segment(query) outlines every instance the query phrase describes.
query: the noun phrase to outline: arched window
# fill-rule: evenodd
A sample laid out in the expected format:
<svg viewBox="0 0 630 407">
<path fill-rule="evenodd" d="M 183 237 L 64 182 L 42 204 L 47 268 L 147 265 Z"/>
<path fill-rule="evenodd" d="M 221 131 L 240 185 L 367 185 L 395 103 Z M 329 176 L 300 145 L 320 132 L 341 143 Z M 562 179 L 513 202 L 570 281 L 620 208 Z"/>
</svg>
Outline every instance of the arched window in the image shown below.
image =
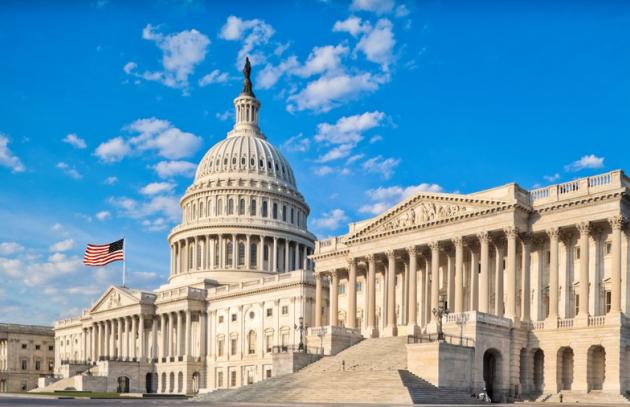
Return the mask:
<svg viewBox="0 0 630 407">
<path fill-rule="evenodd" d="M 250 263 L 249 267 L 251 268 L 255 268 L 257 264 L 257 245 L 258 244 L 252 243 L 250 245 Z"/>
<path fill-rule="evenodd" d="M 205 217 L 204 207 L 204 203 L 202 202 L 200 202 L 199 207 L 199 217 L 201 218 Z"/>
<path fill-rule="evenodd" d="M 188 254 L 188 270 L 191 270 L 193 267 L 193 262 L 194 250 L 195 246 L 194 245 L 190 245 L 189 247 Z"/>
<path fill-rule="evenodd" d="M 196 219 L 197 217 L 196 211 L 197 209 L 197 205 L 195 204 L 193 204 L 192 215 L 192 219 Z"/>
<path fill-rule="evenodd" d="M 226 266 L 230 266 L 232 265 L 233 255 L 233 245 L 231 241 L 228 241 L 226 245 Z"/>
<path fill-rule="evenodd" d="M 252 330 L 248 333 L 248 354 L 255 354 L 256 352 L 256 332 Z"/>
<path fill-rule="evenodd" d="M 252 197 L 250 204 L 250 216 L 256 216 L 256 199 L 253 199 Z"/>
<path fill-rule="evenodd" d="M 265 199 L 262 203 L 262 208 L 261 213 L 262 211 L 262 217 L 268 217 L 268 204 L 266 200 Z"/>
<path fill-rule="evenodd" d="M 285 205 L 283 205 L 282 212 L 282 219 L 285 223 L 287 220 L 287 206 Z"/>
<path fill-rule="evenodd" d="M 212 204 L 212 200 L 208 199 L 207 206 L 207 211 L 208 217 L 212 216 L 213 215 L 212 208 L 213 210 Z"/>
<path fill-rule="evenodd" d="M 277 203 L 274 202 L 273 204 L 272 215 L 273 219 L 277 219 L 278 217 L 278 207 Z"/>
<path fill-rule="evenodd" d="M 241 198 L 239 201 L 239 209 L 238 211 L 239 215 L 244 215 L 245 213 L 245 199 Z"/>
<path fill-rule="evenodd" d="M 242 242 L 241 241 L 238 245 L 238 265 L 245 265 L 245 244 Z"/>
<path fill-rule="evenodd" d="M 290 221 L 292 225 L 294 222 L 294 208 L 291 208 L 290 211 Z"/>
<path fill-rule="evenodd" d="M 227 215 L 233 215 L 234 211 L 234 200 L 231 198 L 229 198 L 228 201 Z"/>
<path fill-rule="evenodd" d="M 222 200 L 220 197 L 217 201 L 216 213 L 218 217 L 222 215 Z"/>
</svg>

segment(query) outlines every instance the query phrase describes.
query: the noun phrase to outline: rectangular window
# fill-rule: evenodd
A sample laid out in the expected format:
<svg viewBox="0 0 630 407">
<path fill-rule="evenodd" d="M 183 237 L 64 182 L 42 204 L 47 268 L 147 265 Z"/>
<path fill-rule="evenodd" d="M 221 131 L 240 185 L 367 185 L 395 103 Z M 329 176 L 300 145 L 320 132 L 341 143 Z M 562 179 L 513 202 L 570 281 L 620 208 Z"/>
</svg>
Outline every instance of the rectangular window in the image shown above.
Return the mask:
<svg viewBox="0 0 630 407">
<path fill-rule="evenodd" d="M 35 345 L 35 349 L 38 350 L 40 350 L 41 346 L 39 345 Z"/>
<path fill-rule="evenodd" d="M 232 338 L 231 341 L 231 346 L 230 344 L 231 350 L 231 355 L 233 355 L 233 356 L 237 354 L 237 346 L 238 348 L 237 340 L 236 338 Z"/>
<path fill-rule="evenodd" d="M 266 372 L 266 377 L 267 379 L 272 377 L 272 373 L 271 369 L 267 369 Z"/>
<path fill-rule="evenodd" d="M 267 308 L 266 311 L 266 315 L 267 317 L 271 317 L 273 314 L 273 309 L 271 308 Z"/>
<path fill-rule="evenodd" d="M 266 352 L 268 353 L 272 352 L 273 336 L 273 334 L 267 334 L 266 337 Z"/>
<path fill-rule="evenodd" d="M 272 215 L 273 219 L 277 219 L 278 217 L 278 207 L 277 203 L 273 203 L 272 210 Z"/>
<path fill-rule="evenodd" d="M 21 349 L 27 349 L 27 344 L 21 344 Z"/>
<path fill-rule="evenodd" d="M 575 315 L 578 315 L 579 313 L 580 301 L 580 297 L 577 293 L 575 296 Z"/>
<path fill-rule="evenodd" d="M 223 379 L 223 372 L 218 372 L 217 375 L 217 387 L 222 387 L 224 386 Z"/>
<path fill-rule="evenodd" d="M 40 360 L 36 360 L 35 363 L 35 370 L 41 370 L 41 362 Z"/>
<path fill-rule="evenodd" d="M 28 362 L 27 359 L 22 359 L 21 362 L 21 369 L 23 370 L 27 370 L 28 366 Z"/>
<path fill-rule="evenodd" d="M 53 351 L 54 348 L 53 345 L 49 345 L 51 346 L 48 346 L 48 350 L 51 351 Z"/>
<path fill-rule="evenodd" d="M 235 313 L 231 315 L 231 318 L 232 322 L 236 322 L 237 320 L 237 314 Z"/>
<path fill-rule="evenodd" d="M 224 341 L 223 339 L 219 339 L 217 343 L 217 356 L 222 357 L 224 354 Z"/>
<path fill-rule="evenodd" d="M 236 387 L 237 383 L 237 372 L 235 371 L 231 371 L 231 387 Z"/>
<path fill-rule="evenodd" d="M 256 216 L 256 199 L 252 199 L 250 203 L 250 216 Z"/>
<path fill-rule="evenodd" d="M 286 205 L 283 205 L 282 212 L 282 219 L 285 223 L 287 219 L 287 209 Z"/>
<path fill-rule="evenodd" d="M 612 249 L 612 244 L 611 242 L 607 242 L 606 241 L 605 246 L 606 255 L 609 255 L 611 253 Z"/>
<path fill-rule="evenodd" d="M 580 251 L 580 247 L 576 247 L 575 250 L 575 257 L 578 261 L 580 259 L 580 255 L 581 255 Z"/>
<path fill-rule="evenodd" d="M 282 306 L 281 311 L 282 311 L 282 315 L 288 315 L 288 307 L 289 306 L 286 305 Z"/>
<path fill-rule="evenodd" d="M 281 344 L 284 348 L 285 347 L 288 345 L 289 339 L 289 334 L 287 333 L 283 333 L 281 339 Z"/>
<path fill-rule="evenodd" d="M 218 318 L 218 323 L 220 323 L 220 324 L 224 322 L 224 316 L 222 315 L 221 314 Z"/>
<path fill-rule="evenodd" d="M 268 203 L 266 200 L 262 202 L 262 206 L 261 213 L 262 217 L 268 217 Z"/>
<path fill-rule="evenodd" d="M 290 221 L 292 225 L 294 222 L 294 208 L 291 208 L 290 213 Z"/>
<path fill-rule="evenodd" d="M 48 361 L 48 371 L 53 371 L 54 367 L 54 360 L 50 359 Z"/>
<path fill-rule="evenodd" d="M 610 311 L 611 307 L 611 299 L 612 301 L 611 291 L 606 291 L 605 294 L 605 305 L 606 313 L 608 313 Z"/>
<path fill-rule="evenodd" d="M 345 284 L 339 284 L 338 287 L 338 294 L 341 295 L 345 295 L 346 289 L 346 288 Z"/>
</svg>

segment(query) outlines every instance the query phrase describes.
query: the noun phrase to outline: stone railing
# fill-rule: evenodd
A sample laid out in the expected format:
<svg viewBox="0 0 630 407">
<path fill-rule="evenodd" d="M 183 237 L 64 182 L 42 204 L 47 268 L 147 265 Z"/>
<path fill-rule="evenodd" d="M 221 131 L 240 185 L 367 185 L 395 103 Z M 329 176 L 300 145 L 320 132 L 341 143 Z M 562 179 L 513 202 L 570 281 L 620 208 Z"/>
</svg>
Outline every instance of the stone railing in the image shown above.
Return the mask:
<svg viewBox="0 0 630 407">
<path fill-rule="evenodd" d="M 462 336 L 458 336 L 447 334 L 443 334 L 443 338 L 441 340 L 437 333 L 430 333 L 416 336 L 410 335 L 407 338 L 407 343 L 410 344 L 425 343 L 429 343 L 438 341 L 442 341 L 449 344 L 470 347 L 474 347 L 476 341 L 472 338 Z"/>
<path fill-rule="evenodd" d="M 630 186 L 630 179 L 624 175 L 621 170 L 617 170 L 593 176 L 582 178 L 572 181 L 536 189 L 529 191 L 529 199 L 531 204 L 535 206 L 586 195 L 597 192 L 608 190 L 613 190 L 618 188 Z"/>
<path fill-rule="evenodd" d="M 513 322 L 509 319 L 490 314 L 477 311 L 467 311 L 460 313 L 451 313 L 443 316 L 443 324 L 465 324 L 471 322 L 482 322 L 487 324 L 510 328 Z"/>
<path fill-rule="evenodd" d="M 557 328 L 573 328 L 574 326 L 574 319 L 572 318 L 568 318 L 564 319 L 558 319 L 557 324 Z"/>
<path fill-rule="evenodd" d="M 279 273 L 272 276 L 264 277 L 257 279 L 245 281 L 239 283 L 219 286 L 207 290 L 207 295 L 210 297 L 216 295 L 221 295 L 242 290 L 245 289 L 260 288 L 271 286 L 280 282 L 288 282 L 292 281 L 299 282 L 306 282 L 314 284 L 314 279 L 312 271 L 304 270 L 297 270 L 286 273 Z"/>
<path fill-rule="evenodd" d="M 544 321 L 530 321 L 530 325 L 531 329 L 536 330 L 542 330 L 544 329 L 545 325 Z"/>
<path fill-rule="evenodd" d="M 588 326 L 601 326 L 605 324 L 606 316 L 604 315 L 599 315 L 595 316 L 589 316 L 588 319 Z"/>
<path fill-rule="evenodd" d="M 315 242 L 315 247 L 314 254 L 316 255 L 335 251 L 346 247 L 342 241 L 342 237 L 334 237 L 329 239 L 319 240 Z"/>
<path fill-rule="evenodd" d="M 58 328 L 66 327 L 80 324 L 81 322 L 81 317 L 73 317 L 71 318 L 55 321 L 54 326 L 55 329 Z"/>
<path fill-rule="evenodd" d="M 185 298 L 199 300 L 205 300 L 205 291 L 207 290 L 197 288 L 189 287 L 179 287 L 159 292 L 157 295 L 157 301 L 160 302 Z"/>
</svg>

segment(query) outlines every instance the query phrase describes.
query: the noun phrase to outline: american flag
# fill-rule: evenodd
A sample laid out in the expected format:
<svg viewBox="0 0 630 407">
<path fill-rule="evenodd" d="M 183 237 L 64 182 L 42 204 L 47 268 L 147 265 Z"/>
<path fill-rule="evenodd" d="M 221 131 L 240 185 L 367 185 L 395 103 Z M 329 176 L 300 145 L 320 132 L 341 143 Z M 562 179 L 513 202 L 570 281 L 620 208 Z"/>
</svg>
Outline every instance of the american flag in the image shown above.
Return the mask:
<svg viewBox="0 0 630 407">
<path fill-rule="evenodd" d="M 88 244 L 84 256 L 83 263 L 87 266 L 103 266 L 115 261 L 119 261 L 124 260 L 124 238 L 111 243 L 100 245 Z"/>
</svg>

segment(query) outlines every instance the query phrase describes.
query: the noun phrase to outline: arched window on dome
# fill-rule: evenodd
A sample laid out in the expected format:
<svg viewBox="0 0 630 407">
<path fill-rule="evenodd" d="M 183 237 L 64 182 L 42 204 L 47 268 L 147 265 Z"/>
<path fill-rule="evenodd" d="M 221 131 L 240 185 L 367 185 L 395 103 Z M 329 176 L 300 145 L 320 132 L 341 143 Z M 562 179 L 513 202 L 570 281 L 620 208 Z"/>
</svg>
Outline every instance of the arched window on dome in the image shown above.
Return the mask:
<svg viewBox="0 0 630 407">
<path fill-rule="evenodd" d="M 240 215 L 244 215 L 245 213 L 245 200 L 246 199 L 242 198 L 239 200 L 239 204 L 238 213 Z"/>
<path fill-rule="evenodd" d="M 242 242 L 241 241 L 238 245 L 238 266 L 245 265 L 245 244 Z"/>
<path fill-rule="evenodd" d="M 205 216 L 204 208 L 204 204 L 203 201 L 199 203 L 199 218 L 204 218 Z"/>
<path fill-rule="evenodd" d="M 261 216 L 264 217 L 268 217 L 268 202 L 265 200 L 262 201 L 262 205 Z"/>
<path fill-rule="evenodd" d="M 254 158 L 251 158 L 250 161 L 250 166 L 253 167 L 255 166 L 255 162 Z"/>
<path fill-rule="evenodd" d="M 291 207 L 290 212 L 290 220 L 291 224 L 294 224 L 294 209 L 295 208 Z"/>
<path fill-rule="evenodd" d="M 223 210 L 222 204 L 222 200 L 220 197 L 217 201 L 216 211 L 216 215 L 218 216 L 222 216 L 222 208 Z"/>
<path fill-rule="evenodd" d="M 198 242 L 196 245 L 196 259 L 195 266 L 196 264 L 196 269 L 200 269 L 201 268 L 200 266 L 202 262 L 201 260 L 202 256 L 202 242 Z"/>
<path fill-rule="evenodd" d="M 246 165 L 246 159 L 247 158 L 243 157 L 241 159 L 241 165 L 244 166 Z"/>
<path fill-rule="evenodd" d="M 228 201 L 227 215 L 233 215 L 234 211 L 234 202 L 233 198 L 229 198 Z"/>
<path fill-rule="evenodd" d="M 287 206 L 285 205 L 283 205 L 282 212 L 282 219 L 285 223 L 287 220 Z"/>
<path fill-rule="evenodd" d="M 187 269 L 188 271 L 192 270 L 193 266 L 193 257 L 195 253 L 194 251 L 195 247 L 194 244 L 188 246 L 188 260 Z"/>
<path fill-rule="evenodd" d="M 213 211 L 212 200 L 213 199 L 208 199 L 207 204 L 207 211 L 208 217 L 209 217 L 213 215 L 212 209 Z"/>
<path fill-rule="evenodd" d="M 196 209 L 197 211 L 197 205 L 195 204 L 193 204 L 192 211 L 192 218 L 193 220 L 197 218 Z"/>
<path fill-rule="evenodd" d="M 272 215 L 273 219 L 277 219 L 278 217 L 278 207 L 277 203 L 274 202 L 273 204 L 272 211 Z"/>
<path fill-rule="evenodd" d="M 248 334 L 248 354 L 255 354 L 256 352 L 256 332 L 252 329 Z"/>
<path fill-rule="evenodd" d="M 250 261 L 249 268 L 256 268 L 257 266 L 257 244 L 251 242 L 250 247 Z"/>
<path fill-rule="evenodd" d="M 256 199 L 254 198 L 252 198 L 250 204 L 250 216 L 256 216 Z"/>
<path fill-rule="evenodd" d="M 226 245 L 226 251 L 225 255 L 226 261 L 226 267 L 231 267 L 233 263 L 232 264 L 233 258 L 233 243 L 229 240 Z"/>
</svg>

